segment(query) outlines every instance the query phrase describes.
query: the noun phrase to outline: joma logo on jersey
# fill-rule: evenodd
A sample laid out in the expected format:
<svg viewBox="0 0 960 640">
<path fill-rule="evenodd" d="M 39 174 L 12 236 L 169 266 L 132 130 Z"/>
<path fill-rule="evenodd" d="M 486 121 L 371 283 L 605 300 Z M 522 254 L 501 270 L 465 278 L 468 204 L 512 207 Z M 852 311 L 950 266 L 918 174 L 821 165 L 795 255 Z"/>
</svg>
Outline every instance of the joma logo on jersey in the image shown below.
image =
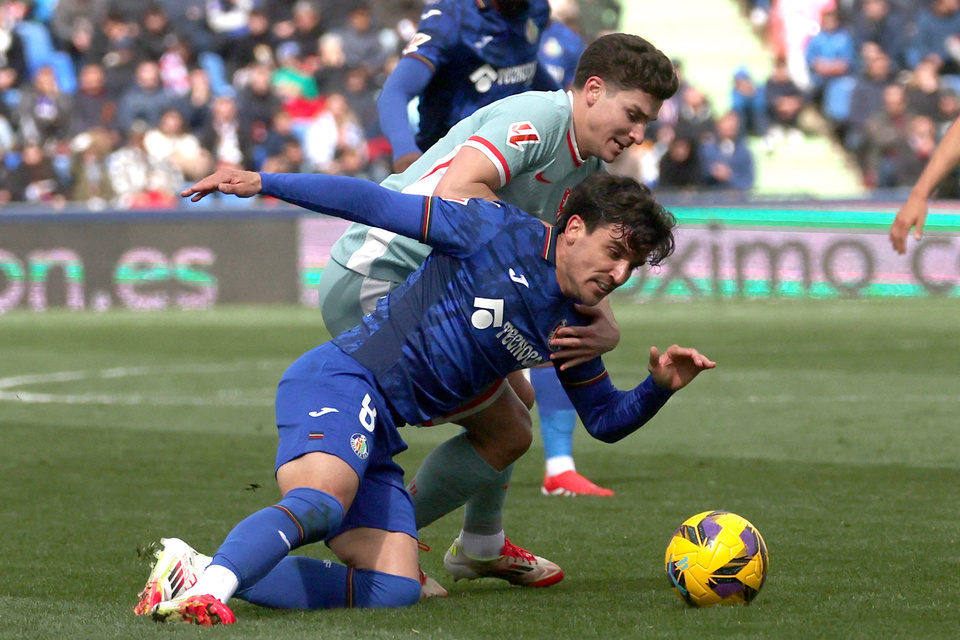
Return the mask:
<svg viewBox="0 0 960 640">
<path fill-rule="evenodd" d="M 517 149 L 521 149 L 523 145 L 540 143 L 541 139 L 537 131 L 530 121 L 524 121 L 511 124 L 508 130 L 507 141 L 508 145 Z"/>
<path fill-rule="evenodd" d="M 521 366 L 525 368 L 538 365 L 545 362 L 536 348 L 532 346 L 514 325 L 510 321 L 505 321 L 502 329 L 496 336 L 506 348 L 509 353 L 514 356 Z"/>
</svg>

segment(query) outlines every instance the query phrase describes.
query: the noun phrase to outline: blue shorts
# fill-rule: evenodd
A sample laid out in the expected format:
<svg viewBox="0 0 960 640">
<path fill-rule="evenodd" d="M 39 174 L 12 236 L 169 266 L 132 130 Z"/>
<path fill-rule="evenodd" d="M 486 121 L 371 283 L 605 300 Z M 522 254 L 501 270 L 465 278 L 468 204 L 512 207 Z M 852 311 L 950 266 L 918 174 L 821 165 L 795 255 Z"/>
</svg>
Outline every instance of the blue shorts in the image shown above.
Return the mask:
<svg viewBox="0 0 960 640">
<path fill-rule="evenodd" d="M 328 540 L 350 529 L 365 527 L 406 533 L 416 538 L 416 527 L 412 503 L 404 485 L 402 468 L 393 461 L 393 456 L 407 448 L 397 430 L 397 419 L 386 404 L 371 373 L 331 343 L 325 343 L 302 356 L 290 366 L 280 381 L 276 401 L 276 415 L 279 434 L 276 469 L 290 461 L 312 452 L 321 452 L 333 455 L 347 463 L 356 473 L 360 481 L 358 492 L 339 529 L 328 536 Z"/>
</svg>

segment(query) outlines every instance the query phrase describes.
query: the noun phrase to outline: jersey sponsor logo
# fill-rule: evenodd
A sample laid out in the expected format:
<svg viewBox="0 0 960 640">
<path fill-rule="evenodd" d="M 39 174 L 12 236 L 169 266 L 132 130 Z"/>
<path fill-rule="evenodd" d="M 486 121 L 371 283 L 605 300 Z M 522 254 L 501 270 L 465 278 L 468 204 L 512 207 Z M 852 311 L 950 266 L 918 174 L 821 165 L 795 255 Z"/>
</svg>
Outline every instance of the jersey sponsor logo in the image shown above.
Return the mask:
<svg viewBox="0 0 960 640">
<path fill-rule="evenodd" d="M 539 181 L 547 184 L 551 184 L 552 182 L 551 181 L 546 179 L 544 176 L 545 171 L 542 171 L 535 174 L 535 179 Z"/>
<path fill-rule="evenodd" d="M 359 459 L 366 459 L 369 455 L 369 449 L 366 436 L 364 434 L 356 433 L 351 436 L 350 444 L 353 451 Z"/>
<path fill-rule="evenodd" d="M 541 141 L 539 134 L 531 122 L 527 121 L 512 123 L 507 131 L 507 145 L 521 150 L 523 145 L 534 144 L 539 144 Z"/>
<path fill-rule="evenodd" d="M 537 62 L 533 61 L 525 64 L 497 69 L 488 64 L 484 64 L 470 74 L 469 79 L 474 85 L 476 91 L 481 94 L 487 93 L 495 85 L 510 85 L 521 84 L 530 86 L 537 71 Z M 408 53 L 404 49 L 404 54 Z"/>
<path fill-rule="evenodd" d="M 530 288 L 527 280 L 524 275 L 516 273 L 513 268 L 510 268 L 508 272 L 509 276 L 512 281 L 522 285 L 528 288 Z"/>
<path fill-rule="evenodd" d="M 500 328 L 503 323 L 504 300 L 500 299 L 491 299 L 476 297 L 474 301 L 474 307 L 477 309 L 471 317 L 471 323 L 477 329 L 482 330 L 491 327 Z"/>
<path fill-rule="evenodd" d="M 402 55 L 406 55 L 417 51 L 419 47 L 431 40 L 431 36 L 417 32 L 411 39 L 402 52 Z"/>
<path fill-rule="evenodd" d="M 497 333 L 496 337 L 500 339 L 501 343 L 523 368 L 535 366 L 544 362 L 544 358 L 540 354 L 535 347 L 531 345 L 515 326 L 511 322 L 507 321 L 503 323 L 503 328 Z"/>
<path fill-rule="evenodd" d="M 338 409 L 328 407 L 324 407 L 317 411 L 312 411 L 308 413 L 309 416 L 315 418 L 320 417 L 329 413 L 339 413 Z"/>
</svg>

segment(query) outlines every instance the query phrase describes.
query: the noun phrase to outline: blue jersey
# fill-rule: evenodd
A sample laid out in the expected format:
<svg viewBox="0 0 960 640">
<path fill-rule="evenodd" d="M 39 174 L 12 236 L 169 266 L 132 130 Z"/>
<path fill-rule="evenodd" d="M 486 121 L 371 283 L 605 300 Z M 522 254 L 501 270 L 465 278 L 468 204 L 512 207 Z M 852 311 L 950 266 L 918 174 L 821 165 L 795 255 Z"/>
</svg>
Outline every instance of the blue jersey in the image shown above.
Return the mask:
<svg viewBox="0 0 960 640">
<path fill-rule="evenodd" d="M 563 23 L 555 20 L 550 22 L 542 34 L 538 58 L 540 64 L 560 87 L 566 88 L 573 86 L 577 66 L 579 59 L 586 47 L 584 40 L 578 33 Z"/>
<path fill-rule="evenodd" d="M 562 326 L 586 324 L 587 320 L 574 308 L 577 301 L 565 296 L 558 286 L 555 261 L 556 230 L 511 205 L 478 199 L 461 202 L 394 192 L 373 183 L 335 176 L 293 174 L 281 175 L 262 174 L 262 193 L 320 212 L 391 230 L 432 246 L 435 251 L 405 283 L 380 300 L 376 309 L 355 328 L 338 335 L 332 342 L 372 373 L 390 407 L 408 424 L 419 424 L 450 413 L 510 372 L 549 362 L 551 336 Z M 600 358 L 557 374 L 590 434 L 605 441 L 616 441 L 643 425 L 672 395 L 648 379 L 631 392 L 620 392 L 610 382 Z"/>
<path fill-rule="evenodd" d="M 538 65 L 537 60 L 540 36 L 549 19 L 549 5 L 547 0 L 530 0 L 527 11 L 512 19 L 504 18 L 488 0 L 442 0 L 426 8 L 420 19 L 418 31 L 403 51 L 403 56 L 414 56 L 430 67 L 434 75 L 420 97 L 419 110 L 420 129 L 415 141 L 421 150 L 427 150 L 455 124 L 481 107 L 533 87 Z M 535 88 L 547 89 L 552 87 L 542 83 Z"/>
</svg>

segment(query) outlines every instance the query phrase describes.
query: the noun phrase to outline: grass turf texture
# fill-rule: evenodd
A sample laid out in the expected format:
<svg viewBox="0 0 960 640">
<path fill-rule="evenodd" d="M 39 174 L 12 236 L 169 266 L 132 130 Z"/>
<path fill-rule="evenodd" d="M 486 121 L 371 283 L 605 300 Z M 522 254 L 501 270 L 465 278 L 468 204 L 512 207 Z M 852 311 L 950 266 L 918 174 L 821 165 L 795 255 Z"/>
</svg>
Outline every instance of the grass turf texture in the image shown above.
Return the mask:
<svg viewBox="0 0 960 640">
<path fill-rule="evenodd" d="M 233 602 L 239 621 L 234 627 L 206 631 L 182 625 L 157 625 L 130 612 L 150 566 L 137 551 L 161 536 L 178 536 L 210 553 L 239 519 L 276 500 L 272 403 L 276 381 L 292 359 L 325 338 L 316 311 L 296 308 L 226 308 L 203 313 L 11 313 L 0 317 L 0 523 L 0 638 L 138 638 L 203 637 L 312 639 L 363 638 L 888 638 L 949 637 L 960 625 L 957 487 L 960 483 L 960 372 L 960 300 L 737 302 L 615 305 L 623 336 L 619 351 L 604 359 L 621 388 L 643 379 L 648 346 L 677 342 L 698 347 L 720 363 L 671 401 L 654 422 L 619 444 L 605 446 L 578 430 L 576 454 L 579 470 L 618 493 L 614 499 L 541 497 L 542 451 L 538 443 L 516 467 L 506 517 L 509 538 L 561 564 L 568 577 L 550 590 L 524 590 L 495 581 L 453 583 L 442 569 L 442 552 L 459 530 L 459 513 L 433 525 L 421 537 L 435 550 L 422 556 L 423 567 L 451 590 L 451 597 L 396 611 L 280 612 Z M 663 569 L 664 546 L 682 519 L 709 508 L 738 512 L 759 527 L 770 549 L 771 567 L 766 586 L 752 606 L 690 610 L 670 591 Z M 398 459 L 410 474 L 434 444 L 456 432 L 449 426 L 402 432 L 412 448 Z M 74 371 L 72 375 L 11 381 L 11 377 Z"/>
</svg>

